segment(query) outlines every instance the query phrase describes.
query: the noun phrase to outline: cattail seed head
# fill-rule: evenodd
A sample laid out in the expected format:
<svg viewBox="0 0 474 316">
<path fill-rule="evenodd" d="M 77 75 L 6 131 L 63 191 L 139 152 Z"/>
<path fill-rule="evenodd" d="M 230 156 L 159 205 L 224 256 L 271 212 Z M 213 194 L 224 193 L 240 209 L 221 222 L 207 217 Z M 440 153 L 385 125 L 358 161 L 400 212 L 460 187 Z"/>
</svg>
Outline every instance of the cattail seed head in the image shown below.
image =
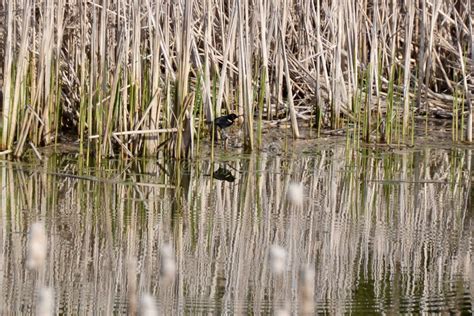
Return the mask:
<svg viewBox="0 0 474 316">
<path fill-rule="evenodd" d="M 36 308 L 36 315 L 41 316 L 49 316 L 54 314 L 54 290 L 51 288 L 46 288 L 40 288 L 38 292 L 38 300 Z"/>
<path fill-rule="evenodd" d="M 298 207 L 303 205 L 304 197 L 304 189 L 303 184 L 293 182 L 289 184 L 287 191 L 287 198 L 290 204 L 294 206 L 298 206 Z"/>
<path fill-rule="evenodd" d="M 140 304 L 139 315 L 144 316 L 156 316 L 158 315 L 158 311 L 154 298 L 149 294 L 143 294 L 140 300 Z"/>
<path fill-rule="evenodd" d="M 163 279 L 167 281 L 171 281 L 174 279 L 176 271 L 176 266 L 174 256 L 174 252 L 172 247 L 170 244 L 166 244 L 162 246 L 160 253 L 160 274 Z"/>
<path fill-rule="evenodd" d="M 276 245 L 272 245 L 270 248 L 269 253 L 269 259 L 270 267 L 273 273 L 278 274 L 276 275 L 281 274 L 285 271 L 287 254 L 286 250 L 280 246 Z"/>
<path fill-rule="evenodd" d="M 301 309 L 303 314 L 312 314 L 314 309 L 315 280 L 315 272 L 314 268 L 310 266 L 305 266 L 300 272 L 300 281 L 299 292 L 301 305 Z"/>
<path fill-rule="evenodd" d="M 28 240 L 28 251 L 26 264 L 28 268 L 33 269 L 39 269 L 44 263 L 46 258 L 47 250 L 47 238 L 45 228 L 43 223 L 38 222 L 31 225 Z"/>
</svg>

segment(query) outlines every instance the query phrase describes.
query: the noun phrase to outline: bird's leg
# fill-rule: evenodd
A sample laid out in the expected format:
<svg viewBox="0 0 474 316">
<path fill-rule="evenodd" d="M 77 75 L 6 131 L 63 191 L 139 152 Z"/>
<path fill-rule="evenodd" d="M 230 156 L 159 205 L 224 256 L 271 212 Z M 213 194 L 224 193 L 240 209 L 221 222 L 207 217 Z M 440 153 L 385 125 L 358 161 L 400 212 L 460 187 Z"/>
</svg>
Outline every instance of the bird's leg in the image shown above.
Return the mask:
<svg viewBox="0 0 474 316">
<path fill-rule="evenodd" d="M 214 142 L 216 144 L 218 144 L 219 138 L 219 134 L 218 129 L 220 130 L 219 126 L 213 125 L 210 131 L 210 139 L 211 143 Z"/>
<path fill-rule="evenodd" d="M 228 136 L 224 129 L 219 130 L 221 131 L 221 136 L 224 146 L 225 149 L 226 147 Z"/>
<path fill-rule="evenodd" d="M 227 150 L 228 139 L 228 135 L 227 133 L 224 129 L 220 129 L 221 133 L 221 137 L 223 144 L 224 149 Z"/>
</svg>

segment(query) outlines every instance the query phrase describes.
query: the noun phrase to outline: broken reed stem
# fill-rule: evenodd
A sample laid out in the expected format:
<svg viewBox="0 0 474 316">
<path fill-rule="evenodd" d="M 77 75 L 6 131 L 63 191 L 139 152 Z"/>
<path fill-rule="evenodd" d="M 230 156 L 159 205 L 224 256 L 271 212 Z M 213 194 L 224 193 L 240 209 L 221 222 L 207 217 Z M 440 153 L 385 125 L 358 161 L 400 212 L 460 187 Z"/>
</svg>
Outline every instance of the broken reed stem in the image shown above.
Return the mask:
<svg viewBox="0 0 474 316">
<path fill-rule="evenodd" d="M 169 133 L 176 133 L 178 130 L 178 128 L 168 128 L 166 129 L 145 130 L 134 131 L 114 132 L 111 133 L 112 136 L 119 136 L 138 135 L 156 134 Z M 89 139 L 97 139 L 101 136 L 99 135 L 93 135 L 89 136 Z"/>
</svg>

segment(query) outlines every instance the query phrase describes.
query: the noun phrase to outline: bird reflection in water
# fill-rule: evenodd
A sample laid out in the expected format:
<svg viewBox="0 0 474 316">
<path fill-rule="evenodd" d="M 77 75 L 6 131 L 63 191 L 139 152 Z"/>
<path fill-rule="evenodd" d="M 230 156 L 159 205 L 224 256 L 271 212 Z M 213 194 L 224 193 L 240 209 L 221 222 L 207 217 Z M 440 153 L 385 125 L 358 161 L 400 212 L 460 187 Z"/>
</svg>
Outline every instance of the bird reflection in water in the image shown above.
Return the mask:
<svg viewBox="0 0 474 316">
<path fill-rule="evenodd" d="M 228 169 L 221 167 L 219 167 L 213 174 L 213 178 L 222 181 L 233 182 L 235 181 L 235 177 L 233 175 Z"/>
</svg>

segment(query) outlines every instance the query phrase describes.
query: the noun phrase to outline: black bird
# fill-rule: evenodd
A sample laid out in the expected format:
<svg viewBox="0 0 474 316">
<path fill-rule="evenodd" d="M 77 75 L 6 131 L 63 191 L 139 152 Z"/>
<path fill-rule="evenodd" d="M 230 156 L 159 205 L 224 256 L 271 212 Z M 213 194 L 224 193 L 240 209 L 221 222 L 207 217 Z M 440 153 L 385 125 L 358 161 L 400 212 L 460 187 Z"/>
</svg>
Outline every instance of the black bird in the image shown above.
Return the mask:
<svg viewBox="0 0 474 316">
<path fill-rule="evenodd" d="M 239 116 L 234 113 L 231 113 L 231 114 L 219 117 L 214 120 L 214 124 L 221 129 L 224 129 L 232 125 L 233 125 L 234 122 Z"/>
<path fill-rule="evenodd" d="M 218 135 L 217 130 L 219 129 L 221 136 L 222 139 L 227 139 L 227 136 L 224 130 L 234 124 L 234 122 L 239 116 L 234 113 L 233 113 L 219 117 L 214 120 L 214 141 L 217 141 Z M 212 134 L 211 132 L 211 136 L 212 138 Z"/>
</svg>

